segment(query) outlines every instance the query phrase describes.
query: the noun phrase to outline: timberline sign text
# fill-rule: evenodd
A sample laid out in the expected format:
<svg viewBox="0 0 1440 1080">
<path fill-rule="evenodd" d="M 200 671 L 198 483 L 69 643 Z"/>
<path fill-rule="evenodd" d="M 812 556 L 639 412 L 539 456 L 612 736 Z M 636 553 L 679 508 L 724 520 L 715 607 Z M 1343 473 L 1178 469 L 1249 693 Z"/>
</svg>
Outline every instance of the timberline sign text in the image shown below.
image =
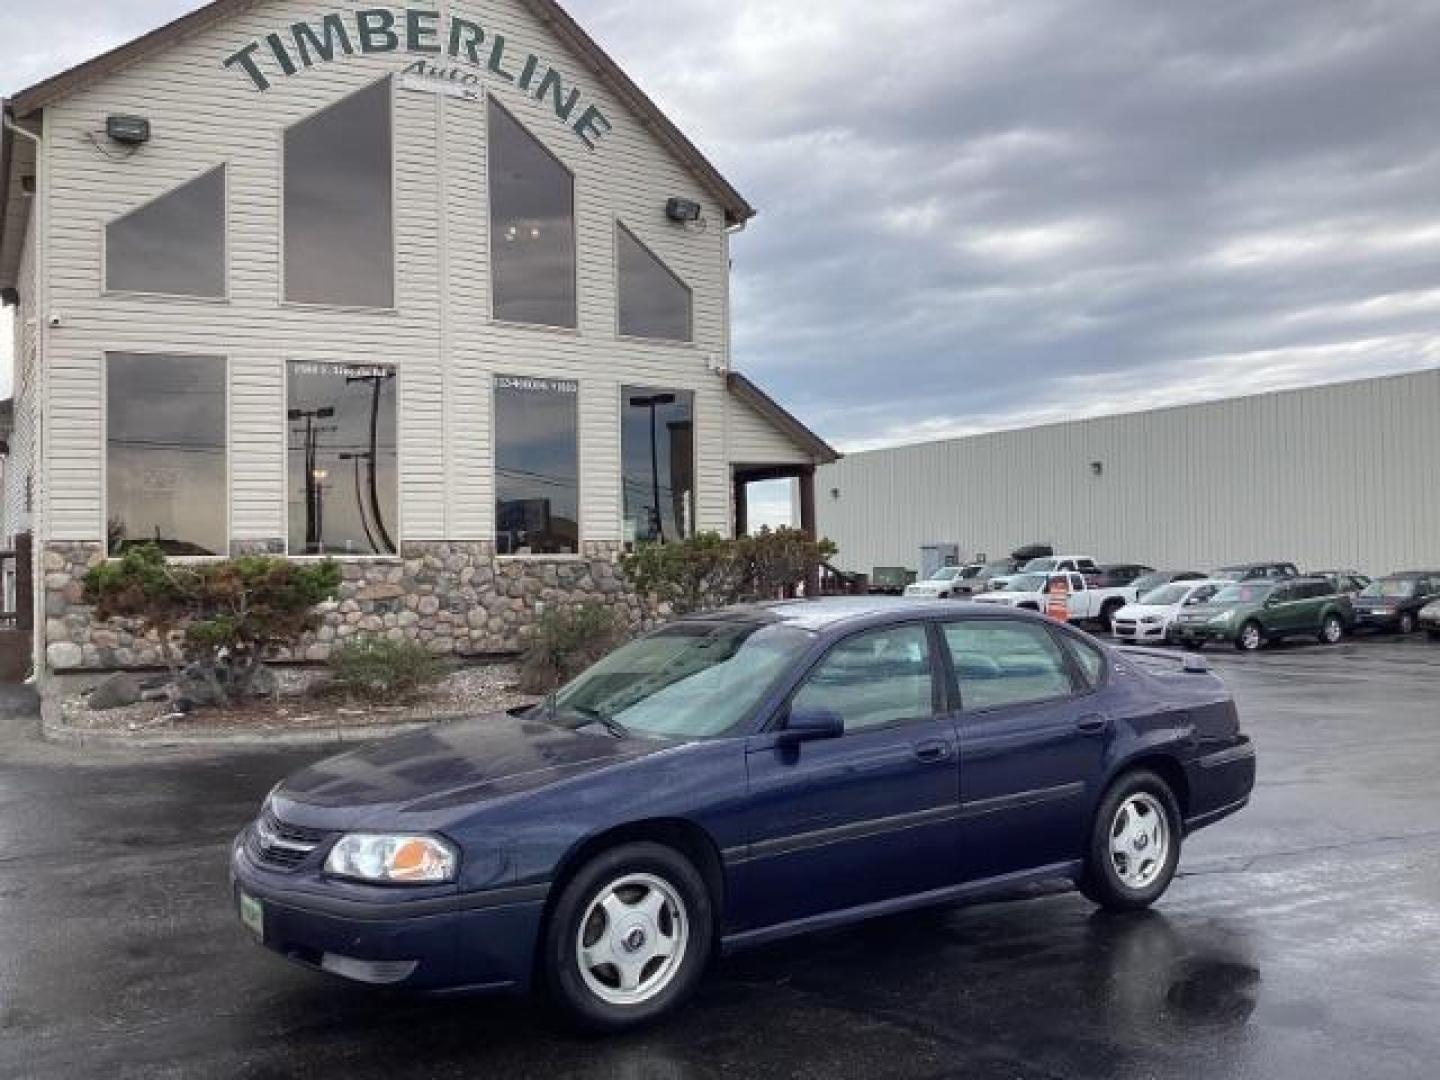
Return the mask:
<svg viewBox="0 0 1440 1080">
<path fill-rule="evenodd" d="M 560 72 L 537 56 L 512 48 L 504 36 L 460 16 L 443 17 L 435 10 L 374 8 L 330 14 L 292 24 L 284 31 L 263 35 L 224 59 L 223 67 L 240 72 L 261 92 L 268 90 L 277 77 L 291 77 L 306 68 L 334 60 L 337 55 L 407 53 L 422 56 L 403 70 L 407 76 L 446 81 L 459 86 L 478 86 L 483 76 L 512 85 L 540 101 L 548 101 L 555 114 L 592 151 L 613 125 L 598 106 L 585 100 L 581 89 L 568 85 Z M 439 61 L 425 60 L 424 56 L 439 57 Z"/>
</svg>

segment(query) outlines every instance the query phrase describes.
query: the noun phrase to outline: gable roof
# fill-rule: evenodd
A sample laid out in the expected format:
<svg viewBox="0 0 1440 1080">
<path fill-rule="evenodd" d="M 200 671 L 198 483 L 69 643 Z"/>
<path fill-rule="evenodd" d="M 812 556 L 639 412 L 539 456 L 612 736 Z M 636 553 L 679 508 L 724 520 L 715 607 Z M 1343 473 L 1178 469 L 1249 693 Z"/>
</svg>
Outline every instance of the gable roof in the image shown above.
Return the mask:
<svg viewBox="0 0 1440 1080">
<path fill-rule="evenodd" d="M 842 456 L 834 449 L 764 391 L 754 382 L 738 372 L 730 372 L 727 376 L 727 388 L 739 400 L 747 404 L 810 456 L 816 464 L 832 464 Z"/>
<path fill-rule="evenodd" d="M 571 47 L 620 101 L 640 117 L 641 123 L 687 167 L 723 206 L 728 225 L 742 223 L 755 215 L 754 209 L 680 130 L 556 1 L 552 0 L 518 0 L 566 46 Z M 212 0 L 199 8 L 133 40 L 15 94 L 9 103 L 14 116 L 25 117 L 116 71 L 140 61 L 262 3 L 267 0 Z"/>
</svg>

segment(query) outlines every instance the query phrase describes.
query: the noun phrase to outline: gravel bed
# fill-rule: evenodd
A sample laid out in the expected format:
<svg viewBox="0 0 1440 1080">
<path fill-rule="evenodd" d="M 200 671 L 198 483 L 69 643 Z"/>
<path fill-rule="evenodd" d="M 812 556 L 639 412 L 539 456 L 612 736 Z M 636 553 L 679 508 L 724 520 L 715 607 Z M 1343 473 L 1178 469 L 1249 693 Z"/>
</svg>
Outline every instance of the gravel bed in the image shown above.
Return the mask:
<svg viewBox="0 0 1440 1080">
<path fill-rule="evenodd" d="M 108 710 L 91 710 L 84 695 L 71 695 L 60 706 L 65 724 L 83 730 L 110 732 L 281 730 L 349 728 L 447 720 L 499 711 L 534 702 L 539 699 L 518 690 L 518 669 L 512 664 L 488 664 L 458 668 L 417 699 L 400 704 L 382 705 L 352 700 L 328 690 L 328 676 L 322 671 L 292 668 L 277 668 L 277 694 L 234 706 L 201 708 L 189 713 L 174 713 L 167 701 L 147 701 Z"/>
</svg>

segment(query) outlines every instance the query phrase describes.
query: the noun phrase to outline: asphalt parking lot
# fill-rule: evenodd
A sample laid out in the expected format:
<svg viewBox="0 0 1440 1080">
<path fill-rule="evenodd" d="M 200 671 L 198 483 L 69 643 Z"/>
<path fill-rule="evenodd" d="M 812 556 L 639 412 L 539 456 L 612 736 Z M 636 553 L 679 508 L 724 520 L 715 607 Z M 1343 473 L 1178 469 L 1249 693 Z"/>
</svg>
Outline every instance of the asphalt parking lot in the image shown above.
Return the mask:
<svg viewBox="0 0 1440 1080">
<path fill-rule="evenodd" d="M 225 865 L 227 843 L 274 781 L 318 753 L 81 752 L 36 742 L 14 718 L 0 728 L 0 1076 L 21 1078 L 408 1077 L 585 1076 L 666 1080 L 695 1077 L 1223 1078 L 1433 1077 L 1440 1054 L 1440 668 L 1440 648 L 1420 639 L 1270 649 L 1252 656 L 1212 655 L 1235 691 L 1260 750 L 1260 784 L 1249 810 L 1192 839 L 1174 887 L 1156 911 L 1137 917 L 1101 916 L 1073 892 L 893 918 L 745 954 L 721 964 L 683 1015 L 642 1035 L 602 1041 L 570 1035 L 529 1002 L 483 999 L 432 1001 L 350 987 L 290 966 L 250 943 L 230 912 Z"/>
</svg>

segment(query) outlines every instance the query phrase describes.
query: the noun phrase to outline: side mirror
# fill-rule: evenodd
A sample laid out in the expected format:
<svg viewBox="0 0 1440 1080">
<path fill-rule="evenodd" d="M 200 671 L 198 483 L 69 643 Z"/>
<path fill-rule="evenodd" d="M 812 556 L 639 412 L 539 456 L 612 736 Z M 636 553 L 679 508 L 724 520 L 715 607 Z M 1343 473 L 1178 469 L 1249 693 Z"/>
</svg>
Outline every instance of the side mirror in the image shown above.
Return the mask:
<svg viewBox="0 0 1440 1080">
<path fill-rule="evenodd" d="M 840 714 L 828 709 L 799 709 L 791 712 L 784 727 L 779 734 L 781 745 L 795 746 L 805 742 L 837 738 L 844 735 L 844 722 Z"/>
</svg>

